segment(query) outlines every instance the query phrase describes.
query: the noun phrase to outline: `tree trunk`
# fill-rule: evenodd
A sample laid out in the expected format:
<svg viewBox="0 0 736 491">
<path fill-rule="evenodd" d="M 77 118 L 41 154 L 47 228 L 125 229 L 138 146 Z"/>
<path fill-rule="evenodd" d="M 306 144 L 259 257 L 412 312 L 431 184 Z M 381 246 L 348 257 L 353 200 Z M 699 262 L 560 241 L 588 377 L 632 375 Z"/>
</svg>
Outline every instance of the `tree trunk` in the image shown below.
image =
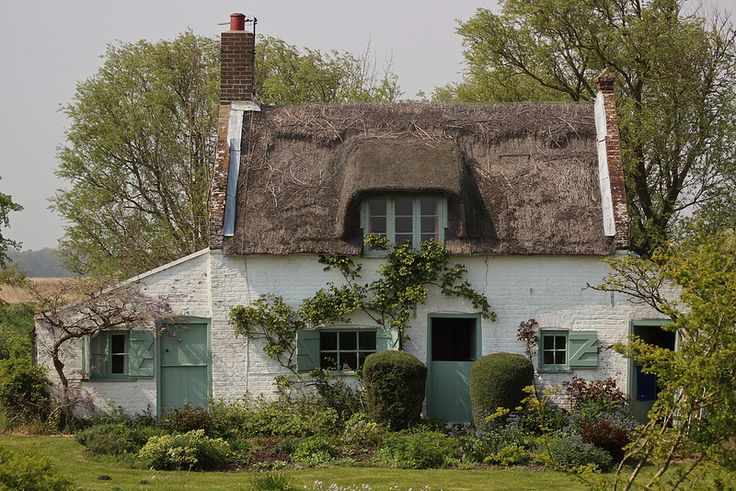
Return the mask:
<svg viewBox="0 0 736 491">
<path fill-rule="evenodd" d="M 59 402 L 60 408 L 60 414 L 59 429 L 63 431 L 67 429 L 73 420 L 73 408 L 69 388 L 69 382 L 63 370 L 65 365 L 61 360 L 59 351 L 60 347 L 59 342 L 53 346 L 52 357 L 54 367 L 59 377 L 62 388 L 61 398 Z"/>
</svg>

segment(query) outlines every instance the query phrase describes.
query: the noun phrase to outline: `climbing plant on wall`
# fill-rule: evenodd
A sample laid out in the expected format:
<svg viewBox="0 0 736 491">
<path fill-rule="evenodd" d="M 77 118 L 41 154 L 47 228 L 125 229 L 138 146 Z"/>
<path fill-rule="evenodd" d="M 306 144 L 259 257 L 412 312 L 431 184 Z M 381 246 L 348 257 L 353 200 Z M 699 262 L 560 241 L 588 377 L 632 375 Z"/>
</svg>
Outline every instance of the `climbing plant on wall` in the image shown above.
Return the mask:
<svg viewBox="0 0 736 491">
<path fill-rule="evenodd" d="M 331 325 L 349 323 L 352 313 L 363 312 L 380 327 L 397 331 L 399 340 L 399 349 L 403 349 L 403 341 L 415 308 L 426 301 L 430 287 L 438 288 L 443 295 L 464 298 L 487 319 L 495 320 L 495 314 L 485 296 L 473 288 L 465 278 L 466 268 L 460 264 L 450 264 L 449 252 L 437 241 L 425 241 L 417 251 L 409 243 L 392 245 L 382 236 L 367 236 L 365 242 L 368 248 L 386 250 L 385 262 L 377 269 L 377 278 L 370 282 L 361 282 L 361 265 L 349 257 L 340 255 L 320 255 L 319 262 L 325 265 L 324 271 L 338 270 L 346 281 L 340 285 L 330 282 L 296 307 L 289 305 L 277 294 L 268 294 L 258 298 L 249 305 L 239 305 L 230 310 L 230 322 L 236 333 L 250 339 L 264 340 L 264 352 L 283 366 L 295 372 L 296 340 L 298 331 Z"/>
</svg>

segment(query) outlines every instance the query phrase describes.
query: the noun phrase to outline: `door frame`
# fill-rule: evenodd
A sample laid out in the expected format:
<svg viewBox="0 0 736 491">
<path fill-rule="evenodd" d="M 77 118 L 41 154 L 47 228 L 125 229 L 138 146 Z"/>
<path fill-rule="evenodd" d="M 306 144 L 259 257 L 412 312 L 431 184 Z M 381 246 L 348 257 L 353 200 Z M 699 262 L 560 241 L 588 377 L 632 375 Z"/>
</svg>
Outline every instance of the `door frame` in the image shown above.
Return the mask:
<svg viewBox="0 0 736 491">
<path fill-rule="evenodd" d="M 663 326 L 673 323 L 673 319 L 664 319 L 648 318 L 646 319 L 633 319 L 629 321 L 628 334 L 628 341 L 632 339 L 636 327 L 647 327 L 660 328 Z M 627 361 L 627 367 L 626 394 L 629 399 L 636 398 L 634 391 L 635 366 L 634 361 L 631 357 L 626 357 Z M 674 351 L 679 351 L 679 332 L 675 332 Z"/>
<path fill-rule="evenodd" d="M 431 368 L 432 358 L 431 354 L 432 348 L 432 320 L 436 318 L 452 318 L 475 319 L 475 357 L 474 361 L 478 359 L 482 354 L 482 318 L 481 313 L 477 312 L 464 313 L 462 312 L 432 312 L 427 315 L 427 340 L 425 358 L 425 362 L 428 368 L 427 373 L 426 408 L 426 415 L 429 416 L 430 408 L 429 409 L 430 395 L 432 384 L 432 366 Z M 467 396 L 470 397 L 470 392 Z"/>
<path fill-rule="evenodd" d="M 192 316 L 182 316 L 175 319 L 167 319 L 163 321 L 163 325 L 175 325 L 173 326 L 192 324 L 206 324 L 207 353 L 206 357 L 207 365 L 207 396 L 209 400 L 213 397 L 212 388 L 212 360 L 211 337 L 211 318 Z M 156 396 L 156 417 L 161 417 L 161 383 L 162 365 L 163 358 L 160 352 L 162 345 L 159 340 L 161 334 L 161 328 L 156 329 L 155 343 L 156 363 L 155 362 Z"/>
</svg>

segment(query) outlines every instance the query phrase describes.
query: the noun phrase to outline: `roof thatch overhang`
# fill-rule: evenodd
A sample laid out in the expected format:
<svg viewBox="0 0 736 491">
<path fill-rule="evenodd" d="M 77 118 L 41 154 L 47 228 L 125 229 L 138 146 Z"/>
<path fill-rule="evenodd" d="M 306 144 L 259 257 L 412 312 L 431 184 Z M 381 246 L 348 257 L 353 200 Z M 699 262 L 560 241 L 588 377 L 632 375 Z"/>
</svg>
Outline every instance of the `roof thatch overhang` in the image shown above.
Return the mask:
<svg viewBox="0 0 736 491">
<path fill-rule="evenodd" d="M 246 113 L 244 121 L 234 236 L 223 238 L 224 254 L 360 253 L 362 238 L 359 219 L 359 203 L 368 195 L 387 192 L 440 193 L 448 197 L 447 247 L 455 254 L 606 255 L 613 251 L 612 239 L 604 235 L 598 172 L 593 104 L 588 103 L 474 104 L 401 103 L 397 104 L 359 104 L 262 107 L 261 112 Z"/>
</svg>

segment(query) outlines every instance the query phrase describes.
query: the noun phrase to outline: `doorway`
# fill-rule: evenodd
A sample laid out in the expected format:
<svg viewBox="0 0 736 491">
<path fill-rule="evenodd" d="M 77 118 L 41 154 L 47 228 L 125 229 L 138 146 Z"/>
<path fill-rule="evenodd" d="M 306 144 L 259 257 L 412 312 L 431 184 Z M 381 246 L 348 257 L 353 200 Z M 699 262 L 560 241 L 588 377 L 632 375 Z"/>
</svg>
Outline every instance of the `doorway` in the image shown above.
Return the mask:
<svg viewBox="0 0 736 491">
<path fill-rule="evenodd" d="M 471 366 L 480 354 L 481 348 L 480 316 L 471 314 L 431 314 L 429 318 L 427 354 L 429 373 L 427 403 L 427 413 L 429 417 L 452 423 L 463 423 L 472 421 L 469 381 Z"/>
<path fill-rule="evenodd" d="M 207 322 L 193 322 L 169 324 L 159 334 L 160 341 L 159 402 L 160 414 L 163 415 L 169 409 L 182 407 L 187 404 L 202 407 L 207 407 L 211 389 L 209 334 L 209 326 Z"/>
<path fill-rule="evenodd" d="M 646 423 L 648 419 L 648 414 L 657 398 L 660 389 L 655 375 L 643 373 L 640 365 L 635 364 L 633 360 L 629 360 L 628 375 L 628 391 L 630 412 L 632 417 L 641 423 Z M 676 347 L 676 334 L 661 327 L 671 322 L 666 320 L 643 320 L 631 322 L 630 334 L 638 337 L 648 344 L 675 351 Z"/>
</svg>

